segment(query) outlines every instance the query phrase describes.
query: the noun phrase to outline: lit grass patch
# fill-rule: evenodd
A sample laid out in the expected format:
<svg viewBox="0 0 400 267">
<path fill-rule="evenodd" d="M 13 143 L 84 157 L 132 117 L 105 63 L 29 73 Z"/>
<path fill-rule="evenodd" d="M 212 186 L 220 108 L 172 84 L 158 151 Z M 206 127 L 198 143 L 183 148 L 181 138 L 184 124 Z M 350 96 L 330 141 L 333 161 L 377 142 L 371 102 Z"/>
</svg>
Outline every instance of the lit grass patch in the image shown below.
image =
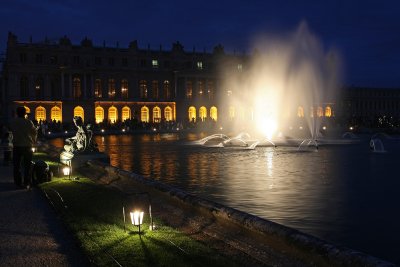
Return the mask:
<svg viewBox="0 0 400 267">
<path fill-rule="evenodd" d="M 192 239 L 183 233 L 165 225 L 155 218 L 156 231 L 149 231 L 150 220 L 147 211 L 139 234 L 137 226 L 133 226 L 130 221 L 126 221 L 126 231 L 124 231 L 124 223 L 122 213 L 122 207 L 127 198 L 123 193 L 94 183 L 85 177 L 78 180 L 57 179 L 41 185 L 42 190 L 46 193 L 53 204 L 60 213 L 67 224 L 81 243 L 84 250 L 96 266 L 115 266 L 117 262 L 123 266 L 236 266 L 231 260 L 220 255 L 205 244 Z"/>
</svg>

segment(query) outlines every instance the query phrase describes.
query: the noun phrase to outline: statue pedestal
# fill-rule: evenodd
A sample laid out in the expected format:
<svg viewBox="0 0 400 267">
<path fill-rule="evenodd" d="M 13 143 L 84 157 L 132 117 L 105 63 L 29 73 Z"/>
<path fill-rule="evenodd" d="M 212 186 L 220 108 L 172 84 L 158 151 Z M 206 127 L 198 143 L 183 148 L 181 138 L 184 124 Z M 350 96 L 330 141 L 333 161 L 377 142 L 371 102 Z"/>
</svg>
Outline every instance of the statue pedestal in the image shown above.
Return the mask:
<svg viewBox="0 0 400 267">
<path fill-rule="evenodd" d="M 109 164 L 110 162 L 109 156 L 107 154 L 99 152 L 91 152 L 75 154 L 69 152 L 63 151 L 60 155 L 60 162 L 63 164 L 67 165 L 72 164 L 70 165 L 74 168 L 79 168 L 85 165 L 88 160 L 96 160 L 104 162 Z"/>
</svg>

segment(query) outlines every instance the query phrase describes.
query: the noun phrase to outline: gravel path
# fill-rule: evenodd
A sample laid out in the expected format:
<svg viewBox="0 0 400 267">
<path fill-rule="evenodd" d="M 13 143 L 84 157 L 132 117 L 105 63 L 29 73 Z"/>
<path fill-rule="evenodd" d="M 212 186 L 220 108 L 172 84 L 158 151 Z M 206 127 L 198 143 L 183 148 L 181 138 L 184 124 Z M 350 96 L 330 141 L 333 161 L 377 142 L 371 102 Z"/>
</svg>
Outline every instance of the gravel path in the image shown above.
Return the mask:
<svg viewBox="0 0 400 267">
<path fill-rule="evenodd" d="M 17 189 L 13 182 L 11 162 L 7 165 L 3 164 L 3 160 L 0 159 L 2 166 L 0 166 L 0 266 L 89 266 L 89 263 L 76 244 L 70 233 L 68 233 L 61 221 L 60 221 L 42 192 L 37 187 L 30 190 L 22 189 Z"/>
</svg>

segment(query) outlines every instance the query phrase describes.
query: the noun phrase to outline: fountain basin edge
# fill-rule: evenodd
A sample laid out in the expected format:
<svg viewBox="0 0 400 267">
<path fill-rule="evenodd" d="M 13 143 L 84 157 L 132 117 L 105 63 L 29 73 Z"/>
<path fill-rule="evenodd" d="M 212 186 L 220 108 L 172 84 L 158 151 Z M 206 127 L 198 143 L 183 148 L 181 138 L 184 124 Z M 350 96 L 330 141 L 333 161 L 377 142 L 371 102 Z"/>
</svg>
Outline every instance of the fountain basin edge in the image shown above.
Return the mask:
<svg viewBox="0 0 400 267">
<path fill-rule="evenodd" d="M 210 216 L 215 218 L 217 222 L 223 224 L 232 223 L 242 228 L 243 234 L 256 235 L 270 239 L 279 240 L 284 246 L 288 246 L 288 251 L 295 251 L 296 257 L 306 258 L 311 256 L 310 260 L 315 263 L 318 261 L 324 265 L 331 266 L 396 266 L 396 265 L 378 258 L 343 246 L 339 246 L 289 227 L 258 217 L 236 209 L 194 195 L 174 187 L 155 180 L 149 179 L 137 174 L 114 167 L 102 162 L 94 160 L 89 160 L 86 167 L 94 170 L 90 178 L 98 183 L 110 185 L 120 183 L 134 183 L 140 185 L 141 189 L 149 191 L 156 197 L 160 194 L 164 197 L 170 198 L 174 200 L 176 204 L 187 209 L 195 210 L 204 216 Z"/>
</svg>

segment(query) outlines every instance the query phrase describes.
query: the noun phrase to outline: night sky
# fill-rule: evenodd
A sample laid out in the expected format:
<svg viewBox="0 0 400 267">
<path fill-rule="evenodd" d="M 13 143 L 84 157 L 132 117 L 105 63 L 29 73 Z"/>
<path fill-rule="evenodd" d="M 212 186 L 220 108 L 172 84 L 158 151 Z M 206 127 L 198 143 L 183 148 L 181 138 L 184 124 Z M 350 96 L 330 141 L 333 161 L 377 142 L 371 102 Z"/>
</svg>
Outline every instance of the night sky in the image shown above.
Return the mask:
<svg viewBox="0 0 400 267">
<path fill-rule="evenodd" d="M 302 21 L 306 22 L 311 32 L 318 37 L 326 50 L 333 48 L 339 51 L 344 63 L 344 85 L 375 87 L 400 87 L 400 1 L 360 1 L 341 0 L 311 1 L 224 0 L 180 1 L 128 0 L 124 1 L 96 0 L 2 0 L 0 10 L 0 50 L 2 54 L 5 50 L 8 30 L 18 36 L 20 42 L 28 42 L 31 35 L 34 42 L 43 41 L 46 37 L 52 41 L 57 41 L 62 36 L 67 35 L 74 44 L 78 44 L 86 36 L 93 41 L 94 45 L 101 46 L 105 40 L 107 46 L 115 46 L 118 41 L 120 47 L 127 47 L 130 41 L 138 39 L 139 47 L 158 49 L 162 45 L 164 49 L 170 49 L 173 42 L 180 41 L 187 51 L 192 51 L 195 45 L 197 51 L 210 50 L 217 44 L 222 44 L 227 52 L 250 52 L 254 40 L 260 36 L 273 34 L 279 36 L 294 32 Z"/>
</svg>

